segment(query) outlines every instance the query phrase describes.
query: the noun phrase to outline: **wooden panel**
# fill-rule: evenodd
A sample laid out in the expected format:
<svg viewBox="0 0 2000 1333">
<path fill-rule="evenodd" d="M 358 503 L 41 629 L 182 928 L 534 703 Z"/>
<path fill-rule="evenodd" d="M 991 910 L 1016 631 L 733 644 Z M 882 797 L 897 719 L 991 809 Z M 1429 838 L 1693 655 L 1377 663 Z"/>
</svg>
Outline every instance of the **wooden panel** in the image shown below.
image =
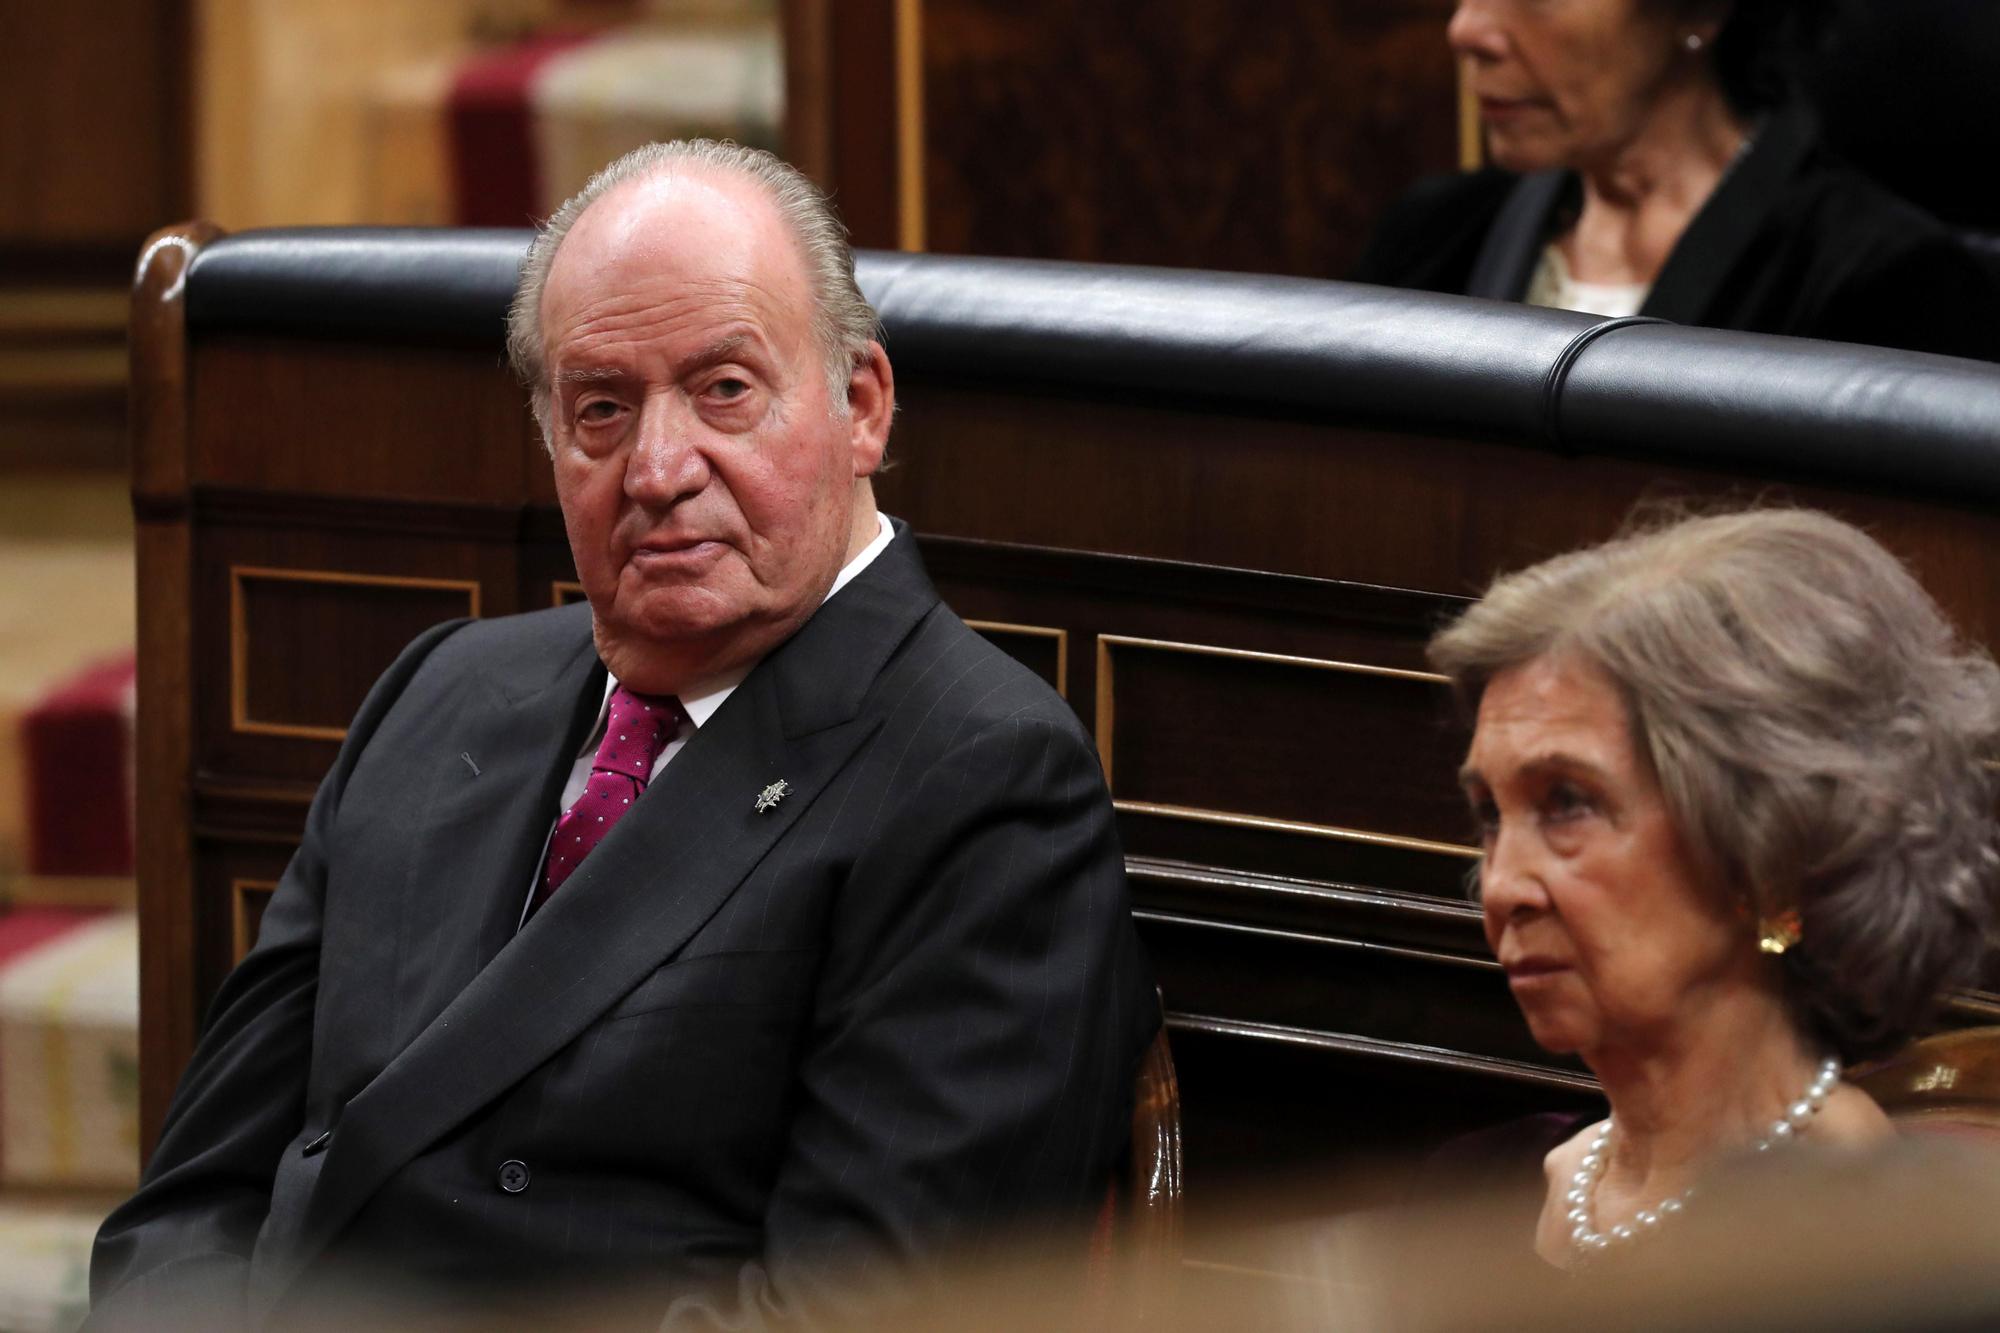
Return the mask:
<svg viewBox="0 0 2000 1333">
<path fill-rule="evenodd" d="M 240 961 L 255 943 L 265 909 L 277 885 L 276 881 L 236 877 L 229 882 L 232 911 L 232 962 Z"/>
<path fill-rule="evenodd" d="M 477 582 L 364 574 L 318 569 L 282 569 L 233 566 L 230 571 L 230 725 L 236 733 L 340 741 L 368 689 L 399 650 L 425 629 L 446 619 L 480 615 L 480 590 Z"/>
<path fill-rule="evenodd" d="M 898 26 L 920 17 L 921 6 L 906 0 L 783 0 L 786 83 L 785 137 L 788 157 L 834 197 L 855 246 L 894 248 L 901 242 L 903 190 L 899 119 L 905 112 L 905 81 L 899 78 Z"/>
<path fill-rule="evenodd" d="M 194 877 L 198 907 L 191 917 L 191 949 L 183 964 L 202 989 L 203 1000 L 210 999 L 228 973 L 255 941 L 264 911 L 296 845 L 296 838 L 284 839 L 256 833 L 216 836 L 210 831 L 197 838 Z"/>
<path fill-rule="evenodd" d="M 194 1047 L 200 1014 L 216 982 L 197 968 L 197 919 L 204 907 L 195 874 L 194 835 L 184 797 L 194 769 L 195 649 L 192 602 L 194 543 L 187 507 L 189 460 L 188 352 L 184 314 L 186 270 L 215 229 L 199 224 L 158 233 L 142 253 L 132 295 L 132 490 L 136 514 L 135 557 L 137 602 L 135 756 L 135 860 L 140 922 L 140 1149 L 149 1155 L 183 1066 Z"/>
<path fill-rule="evenodd" d="M 1347 273 L 1383 209 L 1421 174 L 1453 169 L 1458 160 L 1456 78 L 1443 35 L 1452 0 L 1276 0 L 1249 12 L 1203 0 L 1081 5 L 1054 0 L 923 0 L 925 185 L 927 246 L 933 251 L 1115 261 L 1330 276 Z"/>
<path fill-rule="evenodd" d="M 283 340 L 219 340 L 204 347 L 195 369 L 193 397 L 196 484 L 314 495 L 385 496 L 452 502 L 522 502 L 535 476 L 550 469 L 523 392 L 497 364 L 491 352 L 417 348 L 362 348 L 334 343 L 315 346 L 309 356 Z M 337 432 L 306 431 L 307 422 L 340 423 Z"/>
<path fill-rule="evenodd" d="M 353 500 L 330 505 L 241 498 L 195 505 L 204 525 L 195 567 L 193 650 L 197 659 L 198 764 L 203 772 L 225 777 L 316 782 L 332 761 L 349 719 L 369 688 L 413 637 L 441 620 L 519 610 L 517 551 L 486 535 L 487 522 Z M 438 530 L 424 535 L 389 535 L 383 528 L 399 520 L 416 526 L 435 521 Z"/>
<path fill-rule="evenodd" d="M 1176 1020 L 1169 1028 L 1182 1094 L 1186 1169 L 1190 1180 L 1201 1182 L 1188 1201 L 1194 1218 L 1226 1201 L 1233 1185 L 1260 1187 L 1260 1197 L 1317 1213 L 1400 1201 L 1409 1162 L 1445 1139 L 1532 1112 L 1585 1108 L 1597 1100 L 1591 1094 L 1486 1078 L 1447 1065 L 1388 1058 L 1367 1051 L 1273 1038 L 1257 1039 L 1211 1030 L 1198 1022 Z M 1220 1238 L 1191 1234 L 1189 1257 L 1224 1261 L 1231 1256 L 1206 1248 Z M 1290 1186 L 1274 1196 L 1274 1181 Z"/>
<path fill-rule="evenodd" d="M 1410 840 L 1352 835 L 1330 835 L 1312 826 L 1295 826 L 1254 818 L 1198 818 L 1181 808 L 1154 809 L 1125 802 L 1118 809 L 1121 842 L 1128 854 L 1307 880 L 1413 894 L 1456 902 L 1467 901 L 1476 860 L 1460 849 Z"/>
<path fill-rule="evenodd" d="M 1464 739 L 1424 671 L 1423 644 L 1493 573 L 1609 534 L 1641 495 L 1757 493 L 1824 504 L 1878 531 L 1974 633 L 1992 643 L 2000 626 L 2000 523 L 1990 514 L 1937 503 L 1395 433 L 1379 423 L 1318 421 L 1024 386 L 978 391 L 914 374 L 901 380 L 900 466 L 879 485 L 883 508 L 913 524 L 944 599 L 1010 652 L 1060 685 L 1109 758 L 1134 898 L 1175 1030 L 1196 1180 L 1355 1161 L 1527 1110 L 1582 1103 L 1577 1066 L 1536 1051 L 1489 956 L 1463 883 L 1473 863 L 1451 774 Z M 150 410 L 136 465 L 142 541 L 142 895 L 148 918 L 147 1114 L 153 1117 L 192 1045 L 192 1023 L 246 937 L 252 901 L 234 886 L 278 879 L 352 704 L 423 619 L 470 609 L 493 615 L 562 603 L 578 591 L 547 468 L 514 386 L 489 352 L 360 348 L 327 342 L 233 339 L 196 349 L 191 416 L 177 380 L 171 254 L 152 264 L 142 385 Z M 233 727 L 229 684 L 231 570 L 329 571 L 369 583 L 314 585 L 311 595 L 363 599 L 315 610 L 296 581 L 246 589 L 290 598 L 246 607 L 245 717 L 322 730 L 252 735 Z M 384 615 L 333 662 L 295 651 L 337 615 Z M 1961 996 L 1948 1022 L 1991 1020 L 2000 999 Z M 284 637 L 290 658 L 253 647 L 264 631 Z"/>
<path fill-rule="evenodd" d="M 1067 631 L 1050 627 L 968 619 L 968 625 L 1039 676 L 1061 695 L 1067 697 L 1069 642 Z"/>
<path fill-rule="evenodd" d="M 187 0 L 75 0 L 61 4 L 10 3 L 6 10 L 6 41 L 0 41 L 0 87 L 5 89 L 9 126 L 0 139 L 0 236 L 17 262 L 46 249 L 116 253 L 121 271 L 145 234 L 187 213 L 189 10 Z"/>
<path fill-rule="evenodd" d="M 1312 826 L 1298 831 L 1349 832 L 1463 845 L 1468 822 L 1454 779 L 1462 745 L 1443 676 L 1368 664 L 1257 652 L 1223 646 L 1104 635 L 1098 638 L 1097 737 L 1114 798 L 1152 808 L 1173 807 L 1195 814 L 1251 816 Z"/>
<path fill-rule="evenodd" d="M 1453 599 L 1318 580 L 929 537 L 924 552 L 946 600 L 975 623 L 1031 623 L 1102 648 L 1103 658 L 1126 665 L 1107 673 L 1092 652 L 1072 671 L 1069 701 L 1093 727 L 1110 770 L 1127 852 L 1210 865 L 1462 899 L 1470 852 L 1460 844 L 1467 826 L 1453 776 L 1465 736 L 1430 675 L 1416 672 L 1429 627 L 1463 604 Z M 1407 780 L 1375 774 L 1408 762 L 1420 770 Z M 1404 710 L 1400 718 L 1382 706 L 1383 691 Z M 1367 663 L 1359 673 L 1318 664 Z"/>
<path fill-rule="evenodd" d="M 1507 992 L 1505 977 L 1493 962 L 1415 950 L 1389 951 L 1370 943 L 1273 928 L 1215 924 L 1195 918 L 1140 909 L 1148 951 L 1161 975 L 1170 1013 L 1370 1039 L 1378 1044 L 1462 1056 L 1474 1073 L 1548 1085 L 1552 1059 L 1535 1047 Z"/>
<path fill-rule="evenodd" d="M 1465 596 L 1476 594 L 1495 574 L 1612 536 L 1641 499 L 1793 502 L 1827 509 L 1864 526 L 1904 559 L 1961 627 L 1984 644 L 2000 645 L 2000 532 L 1991 513 L 1943 503 L 1844 490 L 1786 477 L 1760 478 L 1466 441 L 1407 436 L 1351 425 L 1148 405 L 1105 395 L 1016 395 L 935 383 L 902 386 L 895 446 L 901 462 L 877 487 L 884 508 L 932 534 L 1054 547 L 1072 547 Z M 1023 477 L 1063 479 L 1060 485 L 1022 485 Z"/>
</svg>

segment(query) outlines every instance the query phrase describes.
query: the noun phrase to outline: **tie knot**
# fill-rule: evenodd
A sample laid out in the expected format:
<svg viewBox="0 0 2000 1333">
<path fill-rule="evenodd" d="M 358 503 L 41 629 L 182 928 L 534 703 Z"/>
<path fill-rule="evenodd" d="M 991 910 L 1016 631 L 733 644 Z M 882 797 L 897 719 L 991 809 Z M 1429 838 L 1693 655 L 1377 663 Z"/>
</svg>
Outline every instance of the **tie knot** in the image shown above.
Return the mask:
<svg viewBox="0 0 2000 1333">
<path fill-rule="evenodd" d="M 594 768 L 623 774 L 643 784 L 649 779 L 654 762 L 677 731 L 684 713 L 677 700 L 670 696 L 648 696 L 630 690 L 620 684 L 609 697 L 604 736 L 593 761 Z"/>
</svg>

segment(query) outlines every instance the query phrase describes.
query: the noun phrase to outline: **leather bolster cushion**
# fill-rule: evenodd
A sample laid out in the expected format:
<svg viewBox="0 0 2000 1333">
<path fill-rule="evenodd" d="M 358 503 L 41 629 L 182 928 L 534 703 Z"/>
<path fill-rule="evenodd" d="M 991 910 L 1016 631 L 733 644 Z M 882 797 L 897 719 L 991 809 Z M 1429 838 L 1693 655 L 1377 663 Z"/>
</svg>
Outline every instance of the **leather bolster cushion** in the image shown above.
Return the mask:
<svg viewBox="0 0 2000 1333">
<path fill-rule="evenodd" d="M 1796 476 L 1967 503 L 2000 502 L 2000 370 L 1980 363 L 1899 351 L 1637 322 L 1606 330 L 1593 315 L 1311 279 L 1061 262 L 861 252 L 856 274 L 881 315 L 899 372 L 924 379 L 1114 392 L 1238 413 L 1322 419 L 1417 435 L 1448 435 L 1777 477 Z M 193 337 L 232 332 L 500 348 L 517 269 L 531 234 L 511 229 L 312 228 L 249 232 L 213 241 L 194 260 L 185 302 Z"/>
</svg>

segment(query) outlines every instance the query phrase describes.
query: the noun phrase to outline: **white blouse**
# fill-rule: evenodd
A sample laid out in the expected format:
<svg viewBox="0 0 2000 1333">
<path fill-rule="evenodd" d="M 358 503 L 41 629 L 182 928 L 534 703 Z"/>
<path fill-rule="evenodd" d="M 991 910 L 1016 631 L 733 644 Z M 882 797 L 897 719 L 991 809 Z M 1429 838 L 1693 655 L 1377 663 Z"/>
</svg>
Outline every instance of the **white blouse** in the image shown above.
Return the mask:
<svg viewBox="0 0 2000 1333">
<path fill-rule="evenodd" d="M 1573 279 L 1559 247 L 1553 242 L 1544 248 L 1541 259 L 1531 279 L 1525 297 L 1526 303 L 1549 308 L 1565 309 L 1610 317 L 1630 316 L 1638 312 L 1650 291 L 1650 284 L 1608 284 L 1580 282 Z"/>
</svg>

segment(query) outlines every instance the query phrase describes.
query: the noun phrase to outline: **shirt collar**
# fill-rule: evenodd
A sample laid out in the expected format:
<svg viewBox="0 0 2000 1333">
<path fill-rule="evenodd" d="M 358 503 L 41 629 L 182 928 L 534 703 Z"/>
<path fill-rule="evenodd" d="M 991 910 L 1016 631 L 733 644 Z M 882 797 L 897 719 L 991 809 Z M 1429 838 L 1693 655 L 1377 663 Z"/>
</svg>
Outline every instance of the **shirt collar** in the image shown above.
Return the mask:
<svg viewBox="0 0 2000 1333">
<path fill-rule="evenodd" d="M 753 661 L 700 684 L 678 696 L 678 702 L 696 729 L 704 726 L 756 665 Z M 868 545 L 842 567 L 822 602 L 822 606 L 857 576 L 884 551 L 896 535 L 890 519 L 878 510 L 876 514 L 878 532 Z M 610 694 L 619 685 L 616 677 L 607 671 L 603 702 L 600 706 L 600 721 L 608 705 Z"/>
</svg>

